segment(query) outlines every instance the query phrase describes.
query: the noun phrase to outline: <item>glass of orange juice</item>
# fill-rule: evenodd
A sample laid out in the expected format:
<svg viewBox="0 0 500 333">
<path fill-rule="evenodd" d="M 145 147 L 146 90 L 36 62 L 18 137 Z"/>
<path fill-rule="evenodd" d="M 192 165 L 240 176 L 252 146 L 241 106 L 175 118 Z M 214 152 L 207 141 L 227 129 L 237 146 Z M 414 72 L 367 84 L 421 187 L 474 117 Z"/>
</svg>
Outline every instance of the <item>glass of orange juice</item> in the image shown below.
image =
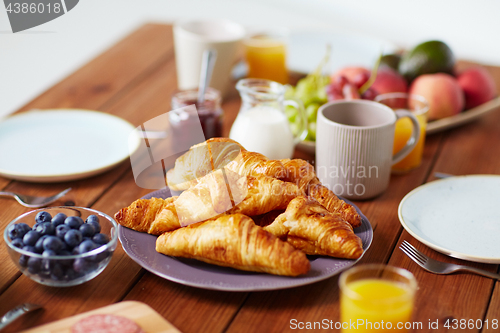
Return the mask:
<svg viewBox="0 0 500 333">
<path fill-rule="evenodd" d="M 397 331 L 408 332 L 412 325 L 410 321 L 414 305 L 414 299 L 417 287 L 417 283 L 412 273 L 404 269 L 381 264 L 367 264 L 352 268 L 342 273 L 339 279 L 339 284 L 341 293 L 340 300 L 342 332 L 366 332 Z"/>
<path fill-rule="evenodd" d="M 288 73 L 286 65 L 286 31 L 274 31 L 276 32 L 256 33 L 251 35 L 244 40 L 245 51 L 248 68 L 248 78 L 255 78 L 266 79 L 284 84 L 288 84 Z"/>
<path fill-rule="evenodd" d="M 423 153 L 429 105 L 426 99 L 422 96 L 404 93 L 389 93 L 376 96 L 375 100 L 390 107 L 395 110 L 398 109 L 403 109 L 411 111 L 415 115 L 419 122 L 421 130 L 420 137 L 413 150 L 402 160 L 392 166 L 393 173 L 405 173 L 417 167 L 421 164 Z M 413 126 L 409 118 L 405 117 L 400 119 L 396 123 L 395 134 L 393 150 L 393 154 L 399 152 L 405 145 L 407 141 L 411 136 Z"/>
</svg>

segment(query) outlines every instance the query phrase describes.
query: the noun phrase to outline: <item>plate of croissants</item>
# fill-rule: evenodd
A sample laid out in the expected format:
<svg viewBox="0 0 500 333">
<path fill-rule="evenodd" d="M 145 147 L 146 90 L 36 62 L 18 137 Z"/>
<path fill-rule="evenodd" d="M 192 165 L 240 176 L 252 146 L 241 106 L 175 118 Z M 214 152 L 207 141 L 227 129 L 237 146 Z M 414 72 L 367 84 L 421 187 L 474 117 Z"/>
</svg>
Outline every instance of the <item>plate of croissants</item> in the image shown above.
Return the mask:
<svg viewBox="0 0 500 333">
<path fill-rule="evenodd" d="M 140 265 L 151 272 L 168 280 L 199 288 L 230 291 L 258 291 L 291 288 L 324 280 L 354 265 L 372 244 L 373 231 L 369 221 L 354 204 L 337 196 L 320 183 L 311 164 L 301 159 L 271 160 L 259 153 L 247 151 L 235 141 L 225 138 L 213 138 L 192 147 L 175 161 L 175 165 L 166 173 L 168 187 L 151 193 L 123 208 L 114 215 L 119 225 L 119 238 L 126 253 Z"/>
</svg>

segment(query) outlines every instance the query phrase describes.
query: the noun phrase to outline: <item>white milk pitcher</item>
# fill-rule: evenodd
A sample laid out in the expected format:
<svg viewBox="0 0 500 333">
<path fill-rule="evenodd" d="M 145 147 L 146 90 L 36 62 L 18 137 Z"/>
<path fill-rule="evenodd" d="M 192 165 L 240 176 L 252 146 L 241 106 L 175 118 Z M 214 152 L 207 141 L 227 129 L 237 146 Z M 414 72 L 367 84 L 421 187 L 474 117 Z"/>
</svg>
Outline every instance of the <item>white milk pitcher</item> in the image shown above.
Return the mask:
<svg viewBox="0 0 500 333">
<path fill-rule="evenodd" d="M 258 152 L 271 159 L 282 159 L 291 158 L 296 144 L 307 136 L 307 118 L 303 106 L 295 101 L 284 99 L 285 87 L 279 83 L 267 80 L 259 79 L 243 79 L 238 82 L 236 87 L 239 92 L 242 99 L 242 104 L 237 117 L 231 129 L 229 137 L 238 142 L 247 150 Z M 300 127 L 296 135 L 293 134 L 289 123 L 284 111 L 285 106 L 291 106 L 297 108 L 300 119 Z"/>
</svg>

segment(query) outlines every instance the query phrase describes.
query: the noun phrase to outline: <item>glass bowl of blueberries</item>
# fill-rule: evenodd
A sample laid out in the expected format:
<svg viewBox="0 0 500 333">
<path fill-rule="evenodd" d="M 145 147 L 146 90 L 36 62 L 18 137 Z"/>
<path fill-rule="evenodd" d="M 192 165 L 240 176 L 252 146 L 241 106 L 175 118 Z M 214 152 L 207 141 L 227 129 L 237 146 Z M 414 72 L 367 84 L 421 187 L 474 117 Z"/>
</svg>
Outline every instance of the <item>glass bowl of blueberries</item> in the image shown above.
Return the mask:
<svg viewBox="0 0 500 333">
<path fill-rule="evenodd" d="M 113 218 L 101 212 L 92 209 L 81 207 L 52 207 L 36 210 L 23 214 L 9 223 L 4 232 L 4 239 L 10 256 L 21 272 L 37 282 L 45 285 L 61 287 L 78 285 L 92 279 L 102 272 L 110 261 L 117 244 L 117 223 Z"/>
</svg>

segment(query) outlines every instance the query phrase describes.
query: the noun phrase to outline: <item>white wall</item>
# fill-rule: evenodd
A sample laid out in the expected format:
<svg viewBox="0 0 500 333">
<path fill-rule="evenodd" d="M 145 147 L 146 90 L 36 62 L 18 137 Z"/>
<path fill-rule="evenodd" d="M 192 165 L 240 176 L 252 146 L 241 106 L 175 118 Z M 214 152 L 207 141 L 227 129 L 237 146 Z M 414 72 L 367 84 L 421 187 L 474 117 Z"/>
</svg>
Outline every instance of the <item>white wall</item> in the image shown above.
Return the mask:
<svg viewBox="0 0 500 333">
<path fill-rule="evenodd" d="M 450 45 L 458 57 L 500 66 L 500 44 L 497 37 L 500 32 L 500 1 L 496 0 L 347 0 L 144 0 L 81 0 L 74 9 L 56 20 L 20 33 L 11 34 L 4 6 L 0 5 L 0 117 L 13 111 L 104 50 L 111 44 L 143 23 L 149 21 L 171 22 L 181 18 L 197 18 L 210 17 L 229 18 L 248 27 L 255 26 L 267 27 L 282 26 L 297 30 L 320 30 L 356 33 L 386 39 L 404 47 L 410 47 L 421 41 L 432 39 L 442 39 Z"/>
</svg>

